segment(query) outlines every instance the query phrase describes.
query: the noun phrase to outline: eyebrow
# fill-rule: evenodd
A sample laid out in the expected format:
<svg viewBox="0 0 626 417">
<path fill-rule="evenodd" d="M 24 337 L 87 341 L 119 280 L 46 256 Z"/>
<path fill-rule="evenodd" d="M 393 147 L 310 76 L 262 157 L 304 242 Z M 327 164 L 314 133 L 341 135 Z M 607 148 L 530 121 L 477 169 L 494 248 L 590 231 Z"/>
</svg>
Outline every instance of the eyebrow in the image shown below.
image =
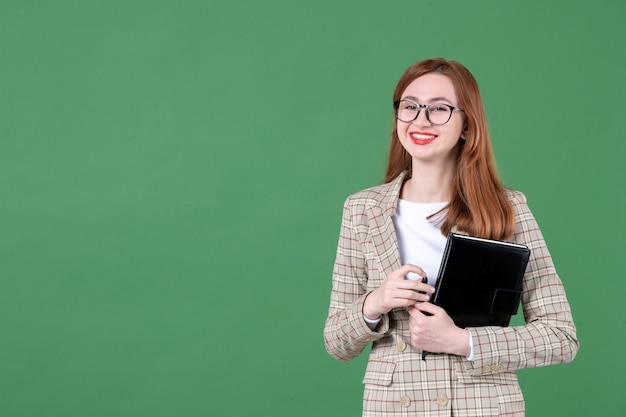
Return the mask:
<svg viewBox="0 0 626 417">
<path fill-rule="evenodd" d="M 434 97 L 430 99 L 430 103 L 439 102 L 444 101 L 448 103 L 452 103 L 453 102 L 445 97 Z M 407 96 L 402 98 L 404 100 L 409 99 L 407 100 L 412 100 L 416 102 L 419 102 L 419 99 L 417 97 L 411 96 Z"/>
</svg>

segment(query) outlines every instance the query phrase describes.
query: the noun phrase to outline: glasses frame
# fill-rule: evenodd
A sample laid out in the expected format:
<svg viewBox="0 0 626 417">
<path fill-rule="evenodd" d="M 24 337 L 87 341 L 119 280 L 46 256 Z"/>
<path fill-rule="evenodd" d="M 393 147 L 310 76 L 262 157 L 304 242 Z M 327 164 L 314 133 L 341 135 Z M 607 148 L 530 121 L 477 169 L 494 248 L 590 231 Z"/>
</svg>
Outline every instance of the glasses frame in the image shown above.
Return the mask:
<svg viewBox="0 0 626 417">
<path fill-rule="evenodd" d="M 406 123 L 410 123 L 418 118 L 422 108 L 426 109 L 425 110 L 425 114 L 426 118 L 431 124 L 436 125 L 443 125 L 447 124 L 450 120 L 454 111 L 459 111 L 463 112 L 464 110 L 458 107 L 453 106 L 445 103 L 440 103 L 420 104 L 412 100 L 408 99 L 404 99 L 402 100 L 394 101 L 394 110 L 396 119 Z M 450 108 L 449 118 L 443 123 L 436 123 L 431 120 L 429 114 L 429 108 L 434 105 L 445 106 Z M 398 117 L 398 109 L 401 102 L 408 102 L 414 104 L 417 108 L 417 112 L 414 118 L 410 120 L 403 120 Z"/>
</svg>

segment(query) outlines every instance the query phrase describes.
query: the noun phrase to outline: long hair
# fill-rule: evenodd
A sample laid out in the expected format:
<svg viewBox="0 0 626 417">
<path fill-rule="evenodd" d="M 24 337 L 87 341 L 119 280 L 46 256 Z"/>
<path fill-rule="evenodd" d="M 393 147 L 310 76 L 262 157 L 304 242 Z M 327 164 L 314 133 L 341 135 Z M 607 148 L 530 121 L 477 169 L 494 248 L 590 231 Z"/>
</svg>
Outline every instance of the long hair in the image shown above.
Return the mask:
<svg viewBox="0 0 626 417">
<path fill-rule="evenodd" d="M 502 240 L 509 238 L 514 234 L 515 222 L 513 210 L 506 197 L 505 192 L 497 173 L 483 103 L 477 82 L 467 68 L 455 61 L 448 61 L 442 58 L 437 58 L 419 62 L 408 68 L 400 78 L 393 95 L 393 102 L 400 100 L 402 94 L 411 82 L 423 75 L 430 73 L 442 74 L 451 79 L 458 99 L 458 106 L 464 110 L 464 139 L 460 140 L 455 175 L 452 181 L 450 203 L 442 213 L 441 230 L 445 236 L 455 227 L 474 236 Z M 390 182 L 405 170 L 411 170 L 412 158 L 403 147 L 397 135 L 397 119 L 394 119 L 387 169 L 384 183 Z"/>
</svg>

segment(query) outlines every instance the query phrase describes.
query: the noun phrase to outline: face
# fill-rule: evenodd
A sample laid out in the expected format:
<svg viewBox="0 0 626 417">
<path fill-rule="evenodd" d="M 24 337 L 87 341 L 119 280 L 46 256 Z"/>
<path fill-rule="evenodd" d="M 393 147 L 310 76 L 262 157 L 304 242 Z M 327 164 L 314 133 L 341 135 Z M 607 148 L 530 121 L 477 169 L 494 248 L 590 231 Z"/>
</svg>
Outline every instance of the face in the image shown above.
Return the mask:
<svg viewBox="0 0 626 417">
<path fill-rule="evenodd" d="M 431 123 L 426 117 L 425 108 L 421 108 L 418 117 L 410 122 L 397 121 L 397 134 L 401 143 L 408 153 L 412 156 L 414 163 L 423 162 L 439 164 L 455 163 L 457 145 L 462 134 L 464 119 L 463 111 L 453 111 L 450 119 L 446 124 L 438 125 Z M 445 75 L 434 73 L 428 73 L 414 80 L 401 95 L 401 100 L 407 99 L 423 105 L 434 103 L 442 103 L 457 107 L 458 103 L 454 87 L 451 80 Z M 431 110 L 431 119 L 436 120 L 433 116 L 435 110 Z"/>
</svg>

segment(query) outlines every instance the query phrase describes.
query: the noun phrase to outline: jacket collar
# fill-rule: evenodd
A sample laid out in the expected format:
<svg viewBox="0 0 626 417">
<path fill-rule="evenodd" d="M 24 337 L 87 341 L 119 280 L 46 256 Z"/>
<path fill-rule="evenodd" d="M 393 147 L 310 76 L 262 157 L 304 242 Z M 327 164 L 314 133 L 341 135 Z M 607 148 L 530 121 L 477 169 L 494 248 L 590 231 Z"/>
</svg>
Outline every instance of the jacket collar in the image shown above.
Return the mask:
<svg viewBox="0 0 626 417">
<path fill-rule="evenodd" d="M 398 202 L 402 188 L 403 184 L 408 178 L 409 171 L 405 169 L 402 173 L 389 183 L 387 184 L 388 186 L 384 188 L 381 194 L 381 199 L 378 204 L 384 215 L 389 216 L 389 217 L 394 214 L 397 208 Z"/>
<path fill-rule="evenodd" d="M 407 176 L 408 171 L 405 171 L 384 187 L 379 188 L 380 193 L 379 198 L 371 200 L 368 209 L 369 226 L 372 240 L 374 244 L 374 249 L 378 255 L 379 262 L 379 269 L 381 272 L 380 281 L 376 285 L 380 285 L 385 277 L 401 266 L 401 262 L 395 228 L 392 217 L 396 211 L 401 190 Z"/>
</svg>

